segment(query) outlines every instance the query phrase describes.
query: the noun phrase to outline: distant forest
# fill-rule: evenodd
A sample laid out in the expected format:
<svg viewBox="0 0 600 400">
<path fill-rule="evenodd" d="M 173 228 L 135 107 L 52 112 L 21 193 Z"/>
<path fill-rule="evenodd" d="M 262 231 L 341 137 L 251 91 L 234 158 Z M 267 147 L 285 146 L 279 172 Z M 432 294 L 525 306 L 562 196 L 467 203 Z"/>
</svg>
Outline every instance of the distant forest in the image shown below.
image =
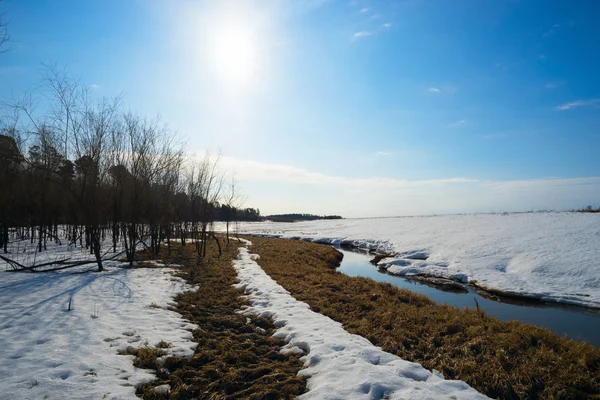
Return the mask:
<svg viewBox="0 0 600 400">
<path fill-rule="evenodd" d="M 342 217 L 338 215 L 324 215 L 322 216 L 310 214 L 291 213 L 289 214 L 285 214 L 269 215 L 264 218 L 271 221 L 278 222 L 287 222 L 304 221 L 321 220 L 325 220 L 342 219 Z"/>
<path fill-rule="evenodd" d="M 238 208 L 229 206 L 225 204 L 217 204 L 217 208 L 215 210 L 215 220 L 218 221 L 236 220 L 239 221 L 260 221 L 265 219 L 260 216 L 260 210 L 253 208 Z"/>
</svg>

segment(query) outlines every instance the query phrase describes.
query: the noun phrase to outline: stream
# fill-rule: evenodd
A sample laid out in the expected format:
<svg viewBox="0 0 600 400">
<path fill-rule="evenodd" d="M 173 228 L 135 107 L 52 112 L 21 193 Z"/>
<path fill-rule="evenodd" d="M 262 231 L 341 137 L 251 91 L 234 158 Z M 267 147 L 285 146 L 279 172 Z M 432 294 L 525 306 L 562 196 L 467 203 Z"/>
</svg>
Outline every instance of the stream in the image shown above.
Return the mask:
<svg viewBox="0 0 600 400">
<path fill-rule="evenodd" d="M 372 258 L 372 255 L 337 248 L 344 256 L 338 270 L 350 276 L 359 276 L 368 277 L 381 282 L 388 282 L 398 287 L 424 294 L 437 303 L 443 303 L 462 308 L 466 307 L 475 308 L 477 300 L 480 308 L 487 314 L 494 316 L 502 320 L 517 320 L 549 329 L 559 335 L 565 335 L 572 339 L 588 342 L 600 348 L 600 311 L 573 306 L 530 301 L 498 298 L 499 301 L 489 299 L 480 295 L 471 288 L 467 286 L 467 293 L 461 293 L 444 291 L 428 285 L 407 279 L 403 277 L 395 276 L 379 271 L 377 267 L 369 262 Z"/>
</svg>

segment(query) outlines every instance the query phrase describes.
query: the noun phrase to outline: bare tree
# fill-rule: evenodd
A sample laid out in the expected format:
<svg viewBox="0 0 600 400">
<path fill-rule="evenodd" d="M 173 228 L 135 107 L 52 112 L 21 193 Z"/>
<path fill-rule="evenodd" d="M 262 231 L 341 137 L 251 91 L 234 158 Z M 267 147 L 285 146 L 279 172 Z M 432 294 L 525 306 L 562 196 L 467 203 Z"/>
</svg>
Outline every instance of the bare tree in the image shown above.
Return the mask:
<svg viewBox="0 0 600 400">
<path fill-rule="evenodd" d="M 218 167 L 219 163 L 219 158 L 211 159 L 211 155 L 207 153 L 203 159 L 199 160 L 192 157 L 192 162 L 188 169 L 187 184 L 187 192 L 189 199 L 192 234 L 195 241 L 199 257 L 206 257 L 207 239 L 209 235 L 215 240 L 221 254 L 221 247 L 218 239 L 210 228 L 215 218 L 215 207 L 220 196 L 223 184 L 223 177 Z"/>
<path fill-rule="evenodd" d="M 60 68 L 56 65 L 52 66 L 43 64 L 42 86 L 46 89 L 44 93 L 48 101 L 49 107 L 49 116 L 54 126 L 53 127 L 56 132 L 62 134 L 62 151 L 65 158 L 69 157 L 68 151 L 69 147 L 69 137 L 75 133 L 78 120 L 84 110 L 80 109 L 86 104 L 88 89 L 81 84 L 79 79 L 74 78 L 65 68 Z"/>
<path fill-rule="evenodd" d="M 8 48 L 3 47 L 9 42 L 10 38 L 7 27 L 8 23 L 6 15 L 7 15 L 5 11 L 0 11 L 0 53 L 8 52 L 9 48 Z"/>
<path fill-rule="evenodd" d="M 229 230 L 231 221 L 236 220 L 236 216 L 237 210 L 241 205 L 243 203 L 244 199 L 239 192 L 235 178 L 236 177 L 232 177 L 230 182 L 226 189 L 223 199 L 223 205 L 225 209 L 226 229 L 226 235 L 227 245 L 228 247 L 230 242 L 229 237 Z"/>
<path fill-rule="evenodd" d="M 229 227 L 242 200 L 234 178 L 229 186 L 224 186 L 223 174 L 219 167 L 219 157 L 212 157 L 207 153 L 202 159 L 192 158 L 189 166 L 184 162 L 187 158 L 174 136 L 159 120 L 149 120 L 120 112 L 119 99 L 91 102 L 86 87 L 65 70 L 46 66 L 41 86 L 17 99 L 0 104 L 4 109 L 0 114 L 0 179 L 4 190 L 0 191 L 0 248 L 4 253 L 0 257 L 16 269 L 34 271 L 60 269 L 95 262 L 102 272 L 104 257 L 102 247 L 108 231 L 112 236 L 112 250 L 115 254 L 122 243 L 130 266 L 134 264 L 137 250 L 142 246 L 158 255 L 165 240 L 170 252 L 171 236 L 180 236 L 183 246 L 189 238 L 194 241 L 199 259 L 206 257 L 208 240 L 214 240 L 221 251 L 221 244 L 213 228 L 214 219 L 227 220 L 227 241 L 229 245 Z M 73 262 L 69 258 L 36 265 L 35 259 L 31 265 L 8 259 L 9 240 L 16 237 L 23 241 L 28 240 L 38 252 L 45 251 L 49 240 L 59 243 L 61 238 L 66 238 L 69 244 L 87 248 L 95 259 Z M 36 108 L 40 97 L 45 102 L 44 107 Z M 251 209 L 239 211 L 245 215 Z"/>
<path fill-rule="evenodd" d="M 125 139 L 121 162 L 130 175 L 130 183 L 125 208 L 125 216 L 127 220 L 127 227 L 125 246 L 128 262 L 133 265 L 137 243 L 141 242 L 156 253 L 159 249 L 161 224 L 163 230 L 165 222 L 157 213 L 159 207 L 166 211 L 170 206 L 151 194 L 154 190 L 162 185 L 163 189 L 168 186 L 169 190 L 178 186 L 179 180 L 179 174 L 183 160 L 183 153 L 165 127 L 161 126 L 158 119 L 153 121 L 144 120 L 132 114 L 127 114 L 123 117 L 124 135 Z M 139 234 L 144 228 L 144 223 L 149 230 L 150 245 L 146 244 L 143 237 Z"/>
<path fill-rule="evenodd" d="M 110 166 L 111 143 L 110 139 L 112 131 L 115 127 L 118 105 L 118 99 L 112 102 L 105 101 L 95 106 L 84 105 L 84 112 L 74 132 L 72 141 L 75 164 L 76 179 L 70 189 L 79 205 L 90 241 L 92 251 L 96 259 L 99 271 L 103 271 L 101 249 L 101 225 L 105 222 L 107 213 L 105 198 L 106 196 L 105 186 Z"/>
</svg>

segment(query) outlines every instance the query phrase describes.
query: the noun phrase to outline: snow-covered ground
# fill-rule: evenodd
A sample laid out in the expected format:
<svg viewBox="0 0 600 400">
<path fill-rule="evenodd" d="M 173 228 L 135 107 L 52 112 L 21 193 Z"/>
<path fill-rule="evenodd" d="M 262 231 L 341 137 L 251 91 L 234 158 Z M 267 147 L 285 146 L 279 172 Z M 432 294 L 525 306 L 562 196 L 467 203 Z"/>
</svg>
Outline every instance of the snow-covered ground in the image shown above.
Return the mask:
<svg viewBox="0 0 600 400">
<path fill-rule="evenodd" d="M 85 265 L 91 270 L 97 267 L 94 255 L 87 249 L 78 245 L 70 245 L 62 242 L 59 244 L 52 240 L 48 240 L 46 247 L 48 249 L 37 252 L 38 242 L 32 243 L 28 240 L 12 240 L 8 245 L 8 254 L 0 253 L 3 256 L 19 264 L 29 267 L 50 263 L 55 263 L 63 261 L 66 263 L 71 263 L 89 261 L 90 263 Z M 112 239 L 108 238 L 103 241 L 101 249 L 102 260 L 106 260 L 124 257 L 124 252 L 121 243 L 117 247 L 117 252 L 113 253 Z M 14 268 L 0 258 L 0 271 L 11 270 Z M 56 268 L 60 266 L 55 264 L 42 267 L 36 269 L 37 271 Z M 143 249 L 140 244 L 139 249 Z"/>
<path fill-rule="evenodd" d="M 600 213 L 540 213 L 459 215 L 414 217 L 330 220 L 289 223 L 241 223 L 240 232 L 304 239 L 333 244 L 349 243 L 357 247 L 396 254 L 393 258 L 384 259 L 381 265 L 396 274 L 428 274 L 476 282 L 486 287 L 545 300 L 600 308 Z"/>
<path fill-rule="evenodd" d="M 0 399 L 135 399 L 135 385 L 155 379 L 150 370 L 139 369 L 133 366 L 133 356 L 118 355 L 129 347 L 154 346 L 161 340 L 172 343 L 173 347 L 164 350 L 169 354 L 188 356 L 193 354 L 196 344 L 191 341 L 195 325 L 185 321 L 175 312 L 166 309 L 176 294 L 193 288 L 171 274 L 174 269 L 164 268 L 123 269 L 116 261 L 105 262 L 106 271 L 101 273 L 91 272 L 73 273 L 86 270 L 95 266 L 44 273 L 5 272 L 6 265 L 0 265 Z M 83 258 L 85 252 L 75 248 L 63 249 L 55 248 L 46 252 L 39 253 L 36 257 L 47 260 L 59 259 L 67 253 L 76 258 Z M 34 254 L 20 252 L 20 261 L 33 260 Z"/>
<path fill-rule="evenodd" d="M 295 300 L 292 296 L 265 273 L 256 262 L 258 255 L 250 254 L 247 248 L 240 248 L 240 259 L 234 262 L 240 282 L 237 286 L 244 289 L 248 293 L 251 306 L 244 309 L 242 313 L 252 313 L 264 316 L 272 316 L 278 329 L 274 336 L 285 339 L 287 344 L 281 351 L 305 353 L 302 359 L 306 367 L 298 374 L 308 376 L 307 387 L 309 391 L 299 398 L 308 399 L 483 399 L 487 398 L 461 381 L 445 380 L 439 373 L 426 370 L 419 364 L 406 361 L 373 345 L 366 339 L 360 336 L 351 334 L 344 330 L 341 324 L 309 309 L 308 304 Z"/>
</svg>

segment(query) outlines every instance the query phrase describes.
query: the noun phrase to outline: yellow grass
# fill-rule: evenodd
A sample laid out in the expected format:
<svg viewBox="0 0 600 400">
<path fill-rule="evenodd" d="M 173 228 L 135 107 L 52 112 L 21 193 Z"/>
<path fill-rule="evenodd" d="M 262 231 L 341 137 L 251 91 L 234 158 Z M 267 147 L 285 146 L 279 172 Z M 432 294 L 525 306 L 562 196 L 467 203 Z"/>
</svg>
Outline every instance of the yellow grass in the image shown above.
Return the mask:
<svg viewBox="0 0 600 400">
<path fill-rule="evenodd" d="M 251 252 L 259 254 L 261 267 L 296 298 L 309 304 L 314 311 L 320 312 L 343 324 L 348 331 L 364 336 L 376 345 L 407 360 L 418 362 L 427 368 L 441 371 L 447 378 L 464 380 L 479 391 L 493 398 L 514 399 L 600 399 L 600 349 L 586 343 L 576 342 L 556 335 L 549 330 L 514 321 L 504 322 L 474 310 L 435 304 L 425 296 L 366 278 L 349 277 L 335 270 L 341 254 L 331 247 L 299 241 L 251 237 Z"/>
</svg>

